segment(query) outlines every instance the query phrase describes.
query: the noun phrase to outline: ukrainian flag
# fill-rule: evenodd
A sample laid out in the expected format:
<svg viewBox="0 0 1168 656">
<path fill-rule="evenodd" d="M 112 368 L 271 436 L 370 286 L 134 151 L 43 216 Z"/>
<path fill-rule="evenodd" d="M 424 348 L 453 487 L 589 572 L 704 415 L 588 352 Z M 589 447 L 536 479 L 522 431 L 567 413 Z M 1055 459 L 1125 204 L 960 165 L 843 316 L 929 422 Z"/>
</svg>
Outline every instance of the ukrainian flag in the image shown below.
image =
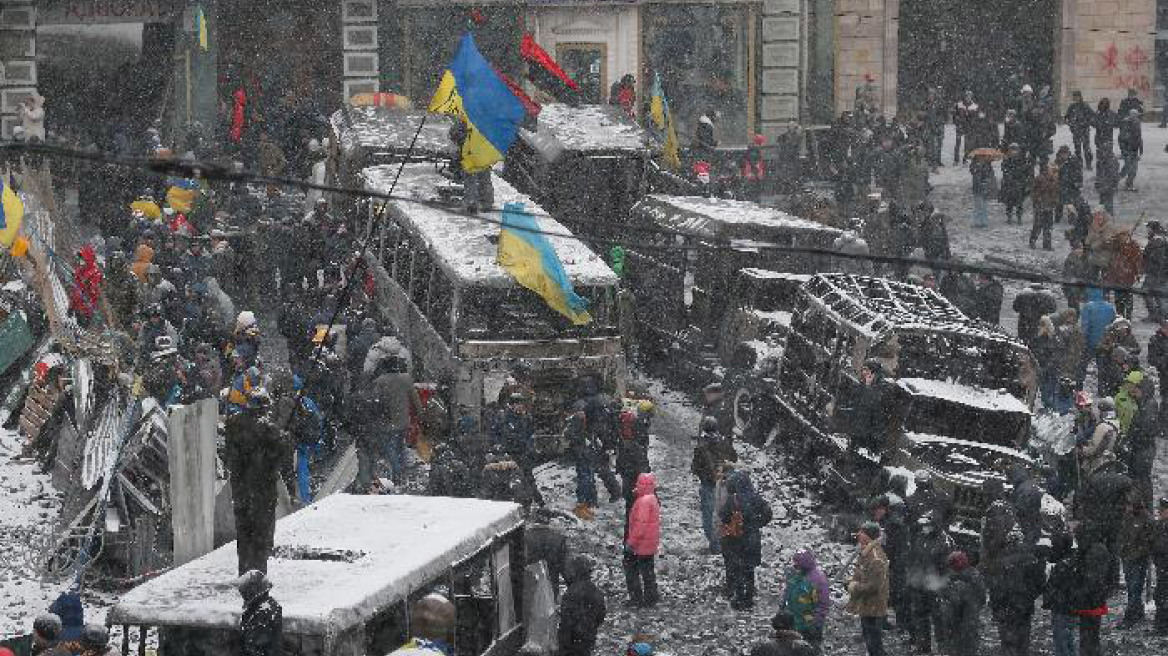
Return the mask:
<svg viewBox="0 0 1168 656">
<path fill-rule="evenodd" d="M 172 178 L 168 180 L 169 186 L 166 196 L 167 205 L 179 213 L 188 214 L 192 211 L 195 201 L 198 189 L 198 182 L 192 179 Z"/>
<path fill-rule="evenodd" d="M 481 171 L 500 161 L 517 136 L 518 127 L 527 113 L 523 105 L 477 49 L 473 37 L 468 33 L 462 39 L 450 65 L 444 74 L 429 107 L 430 112 L 448 114 L 467 123 L 468 135 L 462 149 L 462 166 L 468 173 Z"/>
<path fill-rule="evenodd" d="M 202 51 L 206 52 L 209 48 L 209 42 L 208 29 L 205 12 L 201 6 L 197 6 L 195 12 L 195 19 L 199 45 Z"/>
<path fill-rule="evenodd" d="M 657 128 L 665 133 L 664 154 L 664 162 L 669 169 L 675 171 L 680 169 L 679 143 L 673 119 L 662 88 L 659 74 L 655 74 L 651 95 L 650 115 Z"/>
<path fill-rule="evenodd" d="M 18 236 L 18 232 L 23 220 L 24 208 L 22 201 L 9 184 L 3 184 L 3 188 L 0 192 L 0 244 L 7 248 L 12 246 Z"/>
<path fill-rule="evenodd" d="M 540 227 L 531 214 L 525 210 L 523 203 L 506 203 L 502 213 L 503 226 L 501 230 L 498 246 L 497 261 L 505 269 L 523 286 L 539 294 L 550 307 L 566 317 L 576 325 L 584 325 L 592 320 L 587 310 L 588 302 L 576 294 L 559 258 L 550 242 L 540 232 Z"/>
</svg>

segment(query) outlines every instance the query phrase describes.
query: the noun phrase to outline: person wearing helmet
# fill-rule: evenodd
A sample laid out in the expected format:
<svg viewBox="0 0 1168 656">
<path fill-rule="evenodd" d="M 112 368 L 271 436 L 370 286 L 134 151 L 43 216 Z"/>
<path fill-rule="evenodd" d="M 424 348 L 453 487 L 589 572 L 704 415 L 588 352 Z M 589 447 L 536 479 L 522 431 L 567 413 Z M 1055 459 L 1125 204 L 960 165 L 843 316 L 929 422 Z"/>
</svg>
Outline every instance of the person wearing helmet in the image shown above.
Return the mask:
<svg viewBox="0 0 1168 656">
<path fill-rule="evenodd" d="M 708 543 L 710 554 L 721 554 L 721 540 L 714 523 L 714 515 L 718 472 L 722 464 L 728 462 L 737 462 L 738 456 L 732 444 L 720 433 L 717 419 L 712 416 L 705 416 L 701 424 L 701 432 L 693 452 L 691 471 L 699 480 L 699 498 L 703 531 Z"/>
</svg>

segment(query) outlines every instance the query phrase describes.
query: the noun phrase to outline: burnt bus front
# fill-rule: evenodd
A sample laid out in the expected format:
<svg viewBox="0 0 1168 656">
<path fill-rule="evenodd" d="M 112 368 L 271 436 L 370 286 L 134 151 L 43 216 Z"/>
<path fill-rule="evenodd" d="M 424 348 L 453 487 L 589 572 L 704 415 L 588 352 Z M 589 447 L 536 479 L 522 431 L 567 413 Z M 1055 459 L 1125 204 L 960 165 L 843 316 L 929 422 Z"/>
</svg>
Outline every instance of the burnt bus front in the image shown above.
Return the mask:
<svg viewBox="0 0 1168 656">
<path fill-rule="evenodd" d="M 618 399 L 626 391 L 627 371 L 618 324 L 615 285 L 577 286 L 576 293 L 587 300 L 592 321 L 577 327 L 528 290 L 518 287 L 461 289 L 457 296 L 455 322 L 457 336 L 458 384 L 455 391 L 456 403 L 467 408 L 479 407 L 484 417 L 493 409 L 492 405 L 504 406 L 506 395 L 515 390 L 531 396 L 530 403 L 538 453 L 555 456 L 563 451 L 562 428 L 573 404 L 595 389 Z"/>
</svg>

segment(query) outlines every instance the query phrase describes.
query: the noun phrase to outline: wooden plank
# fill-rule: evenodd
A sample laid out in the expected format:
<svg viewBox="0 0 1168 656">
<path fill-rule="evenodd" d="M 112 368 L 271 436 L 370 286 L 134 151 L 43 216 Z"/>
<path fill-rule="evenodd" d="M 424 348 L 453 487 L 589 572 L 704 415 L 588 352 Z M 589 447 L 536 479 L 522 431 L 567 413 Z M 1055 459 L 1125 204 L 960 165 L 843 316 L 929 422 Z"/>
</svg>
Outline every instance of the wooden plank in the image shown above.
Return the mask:
<svg viewBox="0 0 1168 656">
<path fill-rule="evenodd" d="M 168 442 L 171 519 L 173 534 L 173 563 L 176 568 L 214 549 L 215 467 L 215 447 L 218 418 L 218 405 L 214 399 L 204 399 L 194 404 L 173 409 L 169 419 Z"/>
</svg>

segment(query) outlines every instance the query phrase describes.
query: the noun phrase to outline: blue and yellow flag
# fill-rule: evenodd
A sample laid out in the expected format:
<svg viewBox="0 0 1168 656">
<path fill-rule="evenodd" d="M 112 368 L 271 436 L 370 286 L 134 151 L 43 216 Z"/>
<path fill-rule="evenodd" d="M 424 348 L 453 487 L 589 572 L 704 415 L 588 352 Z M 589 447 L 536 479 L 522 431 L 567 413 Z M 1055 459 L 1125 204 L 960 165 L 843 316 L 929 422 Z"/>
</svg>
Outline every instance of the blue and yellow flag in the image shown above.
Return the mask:
<svg viewBox="0 0 1168 656">
<path fill-rule="evenodd" d="M 534 217 L 525 210 L 523 203 L 506 203 L 502 213 L 503 226 L 501 230 L 498 246 L 497 261 L 505 269 L 523 286 L 540 295 L 550 307 L 566 317 L 576 325 L 584 325 L 592 320 L 587 310 L 588 302 L 577 295 L 552 244 L 546 239 Z"/>
<path fill-rule="evenodd" d="M 178 213 L 189 214 L 193 209 L 198 191 L 198 182 L 192 179 L 178 178 L 170 178 L 168 181 L 169 187 L 166 194 L 166 204 Z"/>
<path fill-rule="evenodd" d="M 19 229 L 22 223 L 24 214 L 24 207 L 20 198 L 8 184 L 3 184 L 3 188 L 0 192 L 0 246 L 11 247 L 17 238 Z"/>
<path fill-rule="evenodd" d="M 202 51 L 208 51 L 209 47 L 209 43 L 208 30 L 206 18 L 203 8 L 199 5 L 195 10 L 196 31 L 198 36 L 198 42 Z"/>
<path fill-rule="evenodd" d="M 527 113 L 523 105 L 477 49 L 473 37 L 468 33 L 462 39 L 450 65 L 444 74 L 429 107 L 429 112 L 449 114 L 466 123 L 468 136 L 462 147 L 462 167 L 469 172 L 482 171 L 501 160 L 517 136 L 518 127 Z"/>
<path fill-rule="evenodd" d="M 662 88 L 659 74 L 655 74 L 651 95 L 650 115 L 657 128 L 665 133 L 664 154 L 664 164 L 671 170 L 679 170 L 681 166 L 679 151 L 679 143 L 675 126 L 669 107 Z"/>
</svg>

